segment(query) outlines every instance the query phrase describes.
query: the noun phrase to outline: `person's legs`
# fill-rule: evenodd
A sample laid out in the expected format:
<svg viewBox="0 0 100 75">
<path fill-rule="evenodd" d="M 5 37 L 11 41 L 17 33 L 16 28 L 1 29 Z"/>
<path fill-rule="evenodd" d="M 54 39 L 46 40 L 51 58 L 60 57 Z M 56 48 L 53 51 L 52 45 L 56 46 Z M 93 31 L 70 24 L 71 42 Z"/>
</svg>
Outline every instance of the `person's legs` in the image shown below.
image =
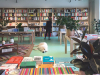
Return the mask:
<svg viewBox="0 0 100 75">
<path fill-rule="evenodd" d="M 48 38 L 50 41 L 50 34 L 51 30 L 49 28 L 48 34 Z"/>
<path fill-rule="evenodd" d="M 46 30 L 45 37 L 44 39 L 46 39 L 47 34 L 48 30 Z"/>
</svg>

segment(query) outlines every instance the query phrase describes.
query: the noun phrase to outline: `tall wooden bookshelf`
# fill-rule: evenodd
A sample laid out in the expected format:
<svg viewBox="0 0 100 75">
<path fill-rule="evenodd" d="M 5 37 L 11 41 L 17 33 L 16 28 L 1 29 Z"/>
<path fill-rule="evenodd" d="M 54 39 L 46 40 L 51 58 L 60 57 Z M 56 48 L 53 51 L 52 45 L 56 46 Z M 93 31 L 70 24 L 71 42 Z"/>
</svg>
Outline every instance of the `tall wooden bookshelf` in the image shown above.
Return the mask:
<svg viewBox="0 0 100 75">
<path fill-rule="evenodd" d="M 8 20 L 9 19 L 11 23 L 10 22 L 9 27 L 13 26 L 16 27 L 16 23 L 18 23 L 22 22 L 23 24 L 23 26 L 28 26 L 32 29 L 35 29 L 36 33 L 36 36 L 44 36 L 44 34 L 46 30 L 44 28 L 46 24 L 46 20 L 47 22 L 49 18 L 52 18 L 52 32 L 58 32 L 59 28 L 58 30 L 59 27 L 55 22 L 59 16 L 64 16 L 66 17 L 71 16 L 71 18 L 73 18 L 75 20 L 80 20 L 80 29 L 83 30 L 86 28 L 84 27 L 88 27 L 88 34 L 89 32 L 89 12 L 88 8 L 0 8 L 0 19 L 3 19 L 4 18 Z M 15 24 L 12 24 L 13 23 Z"/>
</svg>

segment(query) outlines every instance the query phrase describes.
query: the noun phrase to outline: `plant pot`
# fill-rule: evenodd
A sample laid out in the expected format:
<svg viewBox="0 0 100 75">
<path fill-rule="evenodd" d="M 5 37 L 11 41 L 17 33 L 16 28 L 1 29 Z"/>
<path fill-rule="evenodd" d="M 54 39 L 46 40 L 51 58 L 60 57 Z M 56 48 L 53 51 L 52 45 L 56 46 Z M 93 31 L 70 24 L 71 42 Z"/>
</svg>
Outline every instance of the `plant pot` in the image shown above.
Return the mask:
<svg viewBox="0 0 100 75">
<path fill-rule="evenodd" d="M 75 31 L 73 29 L 72 31 L 69 29 L 66 30 L 67 36 L 74 36 Z"/>
<path fill-rule="evenodd" d="M 18 28 L 19 33 L 20 32 L 23 32 L 24 30 L 24 28 Z"/>
</svg>

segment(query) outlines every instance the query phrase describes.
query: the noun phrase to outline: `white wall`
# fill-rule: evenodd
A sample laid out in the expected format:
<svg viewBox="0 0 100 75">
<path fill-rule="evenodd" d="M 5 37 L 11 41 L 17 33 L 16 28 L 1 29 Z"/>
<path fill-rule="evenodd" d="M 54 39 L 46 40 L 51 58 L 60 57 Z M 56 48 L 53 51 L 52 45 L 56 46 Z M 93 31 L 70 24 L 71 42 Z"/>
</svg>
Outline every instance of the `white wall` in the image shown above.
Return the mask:
<svg viewBox="0 0 100 75">
<path fill-rule="evenodd" d="M 68 1 L 70 0 L 46 0 L 48 1 L 42 0 L 17 0 L 19 2 L 17 3 L 16 4 L 16 0 L 4 0 L 0 0 L 0 8 L 65 8 L 63 7 L 67 8 L 66 7 L 71 8 L 75 7 L 74 8 L 78 7 L 82 8 L 80 7 L 85 8 L 87 8 L 89 5 L 89 0 L 84 0 L 80 1 L 76 0 L 75 2 L 75 0 L 71 0 L 71 2 Z"/>
<path fill-rule="evenodd" d="M 99 2 L 100 0 L 95 0 L 95 18 L 98 19 L 99 19 Z"/>
</svg>

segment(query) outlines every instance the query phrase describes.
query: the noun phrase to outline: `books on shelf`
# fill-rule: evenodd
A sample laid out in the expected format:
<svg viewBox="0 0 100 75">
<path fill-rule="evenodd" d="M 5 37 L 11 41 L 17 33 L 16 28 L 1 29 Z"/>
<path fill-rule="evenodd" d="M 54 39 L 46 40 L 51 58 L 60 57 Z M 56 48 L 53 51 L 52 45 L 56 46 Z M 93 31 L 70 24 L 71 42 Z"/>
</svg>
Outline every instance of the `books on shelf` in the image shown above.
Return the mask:
<svg viewBox="0 0 100 75">
<path fill-rule="evenodd" d="M 48 13 L 52 13 L 52 9 L 41 9 L 40 13 L 41 12 Z"/>
<path fill-rule="evenodd" d="M 37 13 L 38 12 L 39 14 L 40 10 L 41 9 L 28 9 L 28 12 L 31 13 Z"/>
<path fill-rule="evenodd" d="M 15 9 L 4 9 L 4 13 L 15 13 Z"/>
<path fill-rule="evenodd" d="M 59 31 L 59 27 L 52 27 L 52 31 Z"/>
<path fill-rule="evenodd" d="M 27 9 L 17 9 L 16 12 L 19 13 L 27 13 Z"/>
</svg>

